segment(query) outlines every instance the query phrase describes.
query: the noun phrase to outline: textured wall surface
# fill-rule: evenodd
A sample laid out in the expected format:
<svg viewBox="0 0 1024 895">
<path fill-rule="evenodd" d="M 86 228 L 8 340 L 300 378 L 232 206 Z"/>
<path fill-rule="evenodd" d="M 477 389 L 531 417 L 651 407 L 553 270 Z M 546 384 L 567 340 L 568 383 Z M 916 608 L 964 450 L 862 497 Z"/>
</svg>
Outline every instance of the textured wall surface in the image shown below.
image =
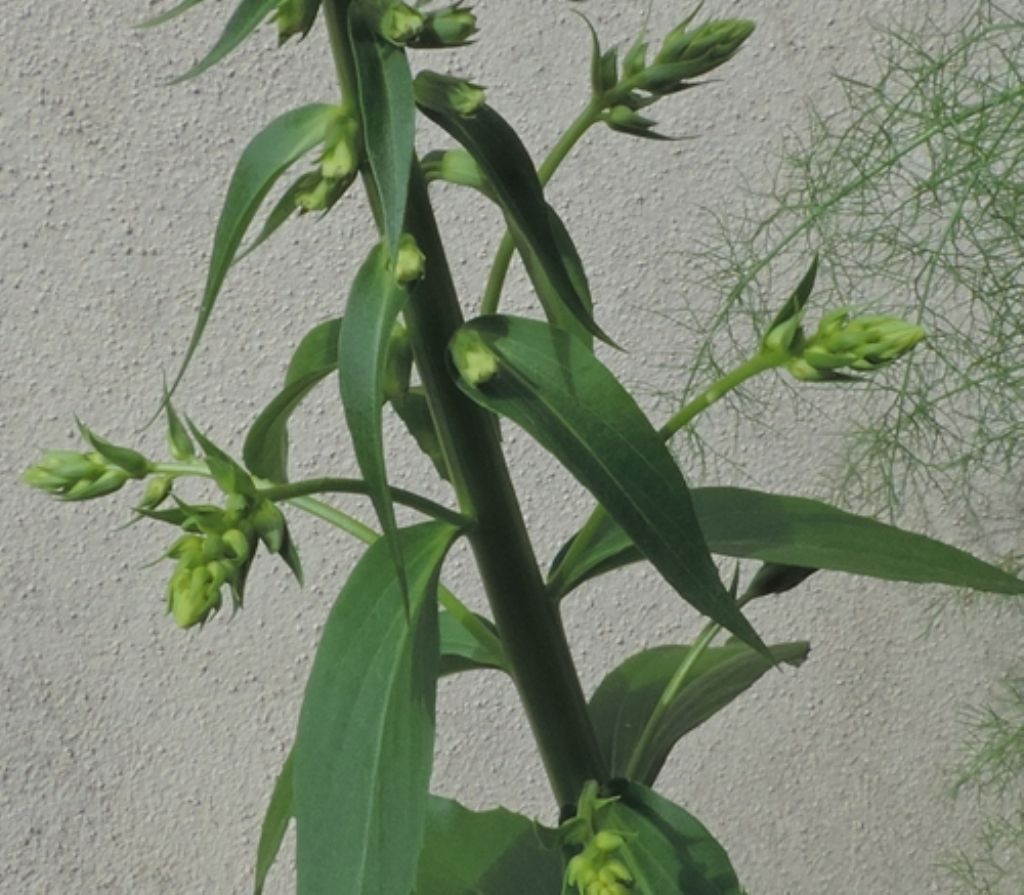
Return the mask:
<svg viewBox="0 0 1024 895">
<path fill-rule="evenodd" d="M 141 429 L 157 407 L 162 374 L 174 372 L 190 333 L 213 229 L 233 160 L 257 128 L 290 106 L 335 95 L 323 33 L 276 51 L 270 27 L 202 79 L 174 88 L 163 86 L 211 42 L 230 5 L 212 0 L 156 33 L 133 31 L 130 23 L 157 8 L 156 0 L 76 0 L 72 3 L 3 4 L 0 75 L 0 474 L 0 891 L 7 893 L 243 893 L 249 890 L 256 837 L 272 781 L 291 741 L 303 685 L 329 603 L 358 553 L 357 545 L 296 515 L 292 520 L 310 583 L 301 591 L 273 560 L 256 563 L 242 614 L 183 634 L 162 614 L 167 563 L 147 567 L 174 535 L 155 524 L 118 528 L 128 517 L 126 495 L 82 506 L 58 505 L 21 486 L 16 476 L 45 447 L 74 447 L 74 414 L 98 431 L 161 455 L 162 429 Z M 946 616 L 924 637 L 929 589 L 886 586 L 829 574 L 751 613 L 765 639 L 809 639 L 814 650 L 803 670 L 775 674 L 684 742 L 664 771 L 664 789 L 702 818 L 730 850 L 749 891 L 758 895 L 912 895 L 943 890 L 934 865 L 972 829 L 970 812 L 946 798 L 958 735 L 951 720 L 960 706 L 990 686 L 1020 642 L 1020 626 L 994 630 L 987 610 Z M 660 317 L 713 308 L 713 298 L 687 287 L 687 251 L 702 232 L 701 208 L 738 202 L 738 186 L 760 184 L 787 128 L 799 126 L 805 101 L 832 108 L 839 99 L 830 72 L 863 73 L 873 40 L 870 19 L 936 9 L 932 2 L 717 0 L 706 12 L 755 18 L 760 30 L 715 85 L 663 103 L 663 128 L 700 139 L 658 146 L 595 128 L 549 190 L 577 238 L 606 327 L 630 352 L 608 359 L 628 382 L 662 386 L 693 349 L 683 328 Z M 310 325 L 338 312 L 355 268 L 369 246 L 368 209 L 354 194 L 324 220 L 293 223 L 234 271 L 177 403 L 219 442 L 239 452 L 244 430 L 282 377 L 291 349 Z M 421 57 L 418 64 L 453 68 L 488 86 L 490 98 L 541 155 L 586 98 L 588 43 L 581 23 L 555 0 L 480 1 L 482 40 L 456 56 Z M 552 819 L 542 773 L 509 685 L 497 677 L 469 676 L 442 684 L 435 788 L 480 808 L 500 803 Z M 635 568 L 608 576 L 568 602 L 567 615 L 586 686 L 639 646 L 683 641 L 700 623 L 651 573 Z M 506 441 L 541 557 L 546 558 L 587 511 L 581 490 L 521 435 L 509 429 Z M 808 410 L 799 430 L 739 442 L 749 474 L 763 487 L 814 494 L 838 431 Z M 457 279 L 472 298 L 500 234 L 495 214 L 475 198 L 445 189 L 441 214 Z M 333 388 L 325 387 L 295 421 L 299 473 L 353 474 Z M 639 0 L 593 0 L 588 6 L 609 41 L 633 36 L 648 4 Z M 391 462 L 397 484 L 417 487 L 430 473 L 408 450 Z M 445 579 L 476 606 L 478 589 L 462 552 Z M 682 13 L 678 3 L 655 2 L 651 29 L 657 34 Z M 514 272 L 508 306 L 533 310 L 525 279 Z M 953 512 L 936 534 L 961 543 L 972 539 Z M 276 869 L 271 891 L 292 891 L 286 864 Z M 438 145 L 438 133 L 423 129 L 421 149 Z M 661 416 L 669 406 L 650 398 L 647 409 Z"/>
</svg>

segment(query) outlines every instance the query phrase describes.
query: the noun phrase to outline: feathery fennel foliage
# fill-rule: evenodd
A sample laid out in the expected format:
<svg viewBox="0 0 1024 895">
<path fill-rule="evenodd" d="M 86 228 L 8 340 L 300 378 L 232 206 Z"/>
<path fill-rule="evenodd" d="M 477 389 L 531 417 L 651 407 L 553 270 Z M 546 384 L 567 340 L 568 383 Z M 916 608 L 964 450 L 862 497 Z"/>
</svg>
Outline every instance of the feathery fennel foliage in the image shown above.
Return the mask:
<svg viewBox="0 0 1024 895">
<path fill-rule="evenodd" d="M 974 513 L 992 512 L 982 480 L 1006 478 L 999 499 L 1019 502 L 1024 496 L 1018 471 L 1024 456 L 1024 272 L 1024 16 L 984 0 L 951 29 L 930 23 L 880 30 L 877 76 L 868 81 L 840 77 L 846 108 L 831 116 L 812 111 L 806 136 L 789 142 L 768 196 L 751 198 L 752 211 L 718 217 L 699 257 L 706 286 L 725 298 L 702 334 L 706 337 L 690 371 L 690 389 L 732 362 L 715 351 L 742 344 L 751 323 L 761 332 L 778 302 L 777 287 L 817 251 L 823 260 L 814 302 L 819 307 L 868 307 L 876 302 L 923 326 L 930 336 L 915 362 L 874 380 L 876 390 L 852 429 L 839 486 L 841 499 L 892 515 L 907 500 L 937 493 Z"/>
</svg>

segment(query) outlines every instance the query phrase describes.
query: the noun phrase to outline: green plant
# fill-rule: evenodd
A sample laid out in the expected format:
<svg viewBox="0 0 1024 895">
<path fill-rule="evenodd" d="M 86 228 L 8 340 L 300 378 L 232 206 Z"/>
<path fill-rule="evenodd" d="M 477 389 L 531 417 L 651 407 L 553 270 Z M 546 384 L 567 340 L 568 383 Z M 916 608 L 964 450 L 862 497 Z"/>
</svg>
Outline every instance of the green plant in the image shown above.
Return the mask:
<svg viewBox="0 0 1024 895">
<path fill-rule="evenodd" d="M 407 50 L 460 44 L 472 37 L 476 19 L 460 4 L 435 11 L 367 0 L 243 1 L 212 51 L 191 73 L 196 75 L 228 53 L 273 10 L 283 39 L 306 32 L 321 14 L 330 36 L 342 94 L 341 104 L 306 105 L 270 123 L 245 150 L 228 190 L 188 364 L 253 219 L 279 177 L 319 146 L 316 167 L 299 175 L 275 204 L 249 249 L 268 237 L 295 211 L 330 211 L 358 178 L 368 193 L 380 239 L 351 285 L 344 316 L 316 325 L 296 349 L 283 387 L 254 422 L 237 461 L 174 411 L 178 375 L 165 398 L 171 457 L 156 461 L 81 428 L 90 452 L 51 451 L 25 475 L 30 483 L 69 500 L 93 499 L 145 479 L 138 515 L 184 530 L 172 544 L 168 610 L 183 628 L 204 623 L 230 599 L 241 606 L 249 569 L 261 544 L 302 575 L 281 504 L 311 513 L 370 544 L 330 613 L 309 680 L 294 746 L 271 800 L 256 862 L 259 892 L 292 817 L 297 828 L 300 893 L 520 893 L 526 890 L 601 893 L 740 892 L 726 852 L 695 818 L 651 789 L 673 744 L 781 663 L 798 665 L 809 651 L 806 642 L 765 645 L 741 610 L 753 600 L 793 588 L 819 568 L 1021 594 L 1023 582 L 952 547 L 814 501 L 724 487 L 689 489 L 665 442 L 748 378 L 777 368 L 802 381 L 846 381 L 894 363 L 923 338 L 923 329 L 890 316 L 826 312 L 814 329 L 803 325 L 819 268 L 816 259 L 745 357 L 656 429 L 594 352 L 594 341 L 612 342 L 595 321 L 587 279 L 569 233 L 544 196 L 543 185 L 585 131 L 600 122 L 634 137 L 657 137 L 645 110 L 728 61 L 752 32 L 749 22 L 686 19 L 654 48 L 643 35 L 620 57 L 594 39 L 593 98 L 536 170 L 515 131 L 487 103 L 483 88 L 451 76 L 410 70 Z M 550 780 L 562 824 L 548 828 L 503 810 L 479 814 L 429 794 L 437 678 L 478 668 L 505 670 L 517 685 Z M 559 601 L 590 578 L 643 558 L 709 622 L 695 643 L 643 651 L 613 670 L 589 700 L 584 699 L 561 624 Z M 505 466 L 495 417 L 510 419 L 544 446 L 595 496 L 600 507 L 542 575 Z M 479 190 L 498 206 L 509 228 L 474 320 L 464 322 L 433 215 L 428 183 L 441 178 Z M 335 373 L 362 478 L 288 481 L 288 417 L 317 383 Z M 395 413 L 453 490 L 453 507 L 389 485 L 382 425 L 383 410 Z M 470 540 L 494 619 L 476 616 L 439 582 L 446 553 L 460 536 Z M 505 271 L 514 250 L 522 256 L 546 320 L 498 314 Z M 319 500 L 330 493 L 370 495 L 383 535 Z M 416 109 L 453 137 L 459 148 L 415 157 Z M 174 492 L 179 479 L 209 477 L 221 493 L 217 503 L 191 504 Z M 763 562 L 740 590 L 739 574 L 724 586 L 711 553 Z M 423 513 L 430 521 L 400 528 L 395 504 Z"/>
</svg>

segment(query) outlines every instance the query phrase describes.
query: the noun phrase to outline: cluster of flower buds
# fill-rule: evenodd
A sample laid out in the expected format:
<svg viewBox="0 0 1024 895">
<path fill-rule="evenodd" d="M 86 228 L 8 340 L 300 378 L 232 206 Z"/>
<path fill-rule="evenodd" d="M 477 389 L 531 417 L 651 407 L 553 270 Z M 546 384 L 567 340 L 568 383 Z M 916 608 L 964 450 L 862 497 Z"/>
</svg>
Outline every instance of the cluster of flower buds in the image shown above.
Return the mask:
<svg viewBox="0 0 1024 895">
<path fill-rule="evenodd" d="M 167 552 L 167 556 L 178 561 L 167 588 L 167 606 L 178 626 L 186 628 L 205 621 L 222 606 L 222 591 L 225 585 L 229 586 L 235 608 L 242 606 L 245 581 L 260 540 L 273 552 L 280 552 L 288 538 L 286 523 L 279 509 L 269 500 L 232 493 L 223 508 L 212 506 L 191 506 L 180 502 L 176 509 L 150 516 L 179 524 L 184 532 Z"/>
<path fill-rule="evenodd" d="M 339 201 L 357 176 L 360 158 L 360 141 L 359 126 L 356 117 L 347 110 L 339 109 L 326 129 L 323 149 L 317 170 L 302 175 L 293 187 L 295 204 L 301 212 L 326 211 Z"/>
<path fill-rule="evenodd" d="M 601 798 L 596 781 L 587 781 L 578 802 L 575 816 L 562 825 L 561 831 L 565 845 L 582 847 L 580 851 L 571 858 L 566 867 L 566 888 L 575 887 L 579 895 L 627 895 L 632 889 L 633 876 L 626 865 L 622 849 L 629 834 L 608 828 L 604 816 L 607 808 L 618 800 L 614 797 Z"/>
<path fill-rule="evenodd" d="M 131 449 L 115 445 L 101 438 L 81 424 L 79 429 L 94 450 L 87 452 L 53 450 L 45 452 L 41 460 L 24 472 L 23 479 L 27 484 L 64 500 L 79 501 L 98 498 L 119 490 L 130 479 L 144 479 L 152 469 L 151 463 L 141 454 Z"/>
<path fill-rule="evenodd" d="M 278 39 L 280 46 L 293 36 L 305 37 L 314 23 L 321 4 L 321 0 L 280 0 L 274 14 L 278 32 Z"/>
<path fill-rule="evenodd" d="M 581 895 L 628 895 L 633 877 L 623 861 L 615 856 L 625 842 L 621 835 L 607 830 L 598 831 L 585 846 L 582 852 L 574 856 L 568 863 L 566 878 L 569 886 L 575 886 Z"/>
<path fill-rule="evenodd" d="M 378 27 L 381 35 L 390 42 L 400 46 L 407 46 L 419 49 L 429 49 L 465 46 L 477 32 L 477 22 L 474 13 L 460 1 L 437 10 L 425 12 L 404 2 L 395 2 L 384 8 L 380 16 Z"/>
<path fill-rule="evenodd" d="M 652 104 L 662 97 L 693 87 L 693 80 L 714 70 L 729 60 L 754 30 L 753 22 L 737 19 L 709 20 L 691 29 L 691 23 L 699 11 L 699 7 L 666 36 L 659 50 L 651 61 L 647 60 L 649 44 L 641 35 L 623 55 L 620 74 L 617 50 L 602 51 L 595 33 L 592 78 L 594 93 L 609 102 L 602 119 L 613 129 L 637 136 L 665 139 L 653 130 L 654 121 L 639 114 L 640 110 Z"/>
<path fill-rule="evenodd" d="M 789 320 L 766 335 L 765 344 L 768 348 L 780 347 L 791 356 L 785 366 L 795 378 L 805 381 L 820 381 L 851 378 L 840 371 L 846 369 L 858 372 L 873 372 L 887 366 L 910 352 L 926 335 L 922 328 L 897 317 L 882 315 L 851 316 L 849 310 L 839 309 L 826 314 L 820 322 L 817 330 L 809 339 Z"/>
</svg>

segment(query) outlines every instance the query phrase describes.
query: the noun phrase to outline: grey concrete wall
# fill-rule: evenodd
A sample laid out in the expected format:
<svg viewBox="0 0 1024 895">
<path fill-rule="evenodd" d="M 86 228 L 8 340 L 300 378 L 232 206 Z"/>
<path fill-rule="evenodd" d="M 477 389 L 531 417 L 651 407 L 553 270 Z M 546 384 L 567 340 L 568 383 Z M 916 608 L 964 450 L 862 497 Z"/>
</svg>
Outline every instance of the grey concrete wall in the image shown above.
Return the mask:
<svg viewBox="0 0 1024 895">
<path fill-rule="evenodd" d="M 125 496 L 81 506 L 55 504 L 21 486 L 15 477 L 45 447 L 73 447 L 75 413 L 96 430 L 160 455 L 163 431 L 142 428 L 158 404 L 162 374 L 174 372 L 188 339 L 223 190 L 235 157 L 258 127 L 290 106 L 335 95 L 323 35 L 275 52 L 270 28 L 202 79 L 174 89 L 162 85 L 211 42 L 230 5 L 211 1 L 157 33 L 130 29 L 155 2 L 76 0 L 72 3 L 4 4 L 0 41 L 0 289 L 3 386 L 0 392 L 0 687 L 0 891 L 7 893 L 240 893 L 248 891 L 255 843 L 271 783 L 291 741 L 305 677 L 329 604 L 359 552 L 358 545 L 293 513 L 310 583 L 303 591 L 270 559 L 256 563 L 244 613 L 183 634 L 162 613 L 168 563 L 147 567 L 174 535 L 155 524 L 118 528 L 128 517 Z M 945 797 L 957 744 L 954 714 L 998 677 L 1020 642 L 1020 624 L 994 629 L 988 609 L 944 616 L 926 638 L 924 611 L 934 592 L 821 575 L 795 594 L 752 611 L 765 638 L 808 638 L 815 649 L 802 671 L 775 674 L 685 742 L 664 772 L 664 790 L 700 816 L 728 847 L 750 891 L 759 895 L 909 895 L 944 890 L 934 864 L 971 833 L 974 816 Z M 666 130 L 700 139 L 661 147 L 595 129 L 550 190 L 579 242 L 606 327 L 630 352 L 610 359 L 628 381 L 659 386 L 696 346 L 655 312 L 682 315 L 688 303 L 711 309 L 714 299 L 687 286 L 687 250 L 703 232 L 699 207 L 738 202 L 738 186 L 762 183 L 785 129 L 799 125 L 804 102 L 837 105 L 831 71 L 862 72 L 873 41 L 869 18 L 937 11 L 935 3 L 720 1 L 706 12 L 756 18 L 760 30 L 718 84 L 658 108 Z M 233 272 L 178 404 L 221 443 L 239 452 L 245 428 L 278 383 L 291 349 L 311 324 L 339 311 L 352 273 L 369 245 L 367 207 L 353 195 L 324 220 L 296 223 Z M 456 58 L 540 154 L 585 99 L 587 41 L 581 24 L 554 0 L 483 1 L 481 42 Z M 509 684 L 495 676 L 469 676 L 442 684 L 435 789 L 481 807 L 501 803 L 551 820 L 544 781 Z M 569 602 L 567 616 L 586 685 L 640 645 L 683 641 L 700 623 L 651 573 L 634 569 L 609 576 Z M 585 496 L 522 435 L 509 430 L 506 440 L 540 552 L 546 557 L 585 513 Z M 837 432 L 808 411 L 805 435 L 740 442 L 752 480 L 779 490 L 813 494 Z M 495 214 L 475 199 L 443 189 L 441 214 L 457 278 L 472 299 L 499 236 Z M 297 471 L 354 472 L 330 386 L 305 408 L 295 425 Z M 587 5 L 609 40 L 632 37 L 648 3 L 595 1 Z M 391 464 L 398 485 L 421 486 L 429 471 L 408 451 Z M 476 606 L 478 588 L 461 552 L 445 579 Z M 661 1 L 651 15 L 655 33 L 690 7 Z M 968 543 L 976 534 L 952 512 L 940 536 Z M 515 273 L 509 307 L 531 307 L 525 280 Z M 293 890 L 284 865 L 270 891 Z M 422 149 L 438 144 L 437 133 L 423 130 Z M 660 416 L 669 406 L 650 398 L 647 408 Z M 969 7 L 963 0 L 938 11 L 950 15 Z"/>
</svg>

